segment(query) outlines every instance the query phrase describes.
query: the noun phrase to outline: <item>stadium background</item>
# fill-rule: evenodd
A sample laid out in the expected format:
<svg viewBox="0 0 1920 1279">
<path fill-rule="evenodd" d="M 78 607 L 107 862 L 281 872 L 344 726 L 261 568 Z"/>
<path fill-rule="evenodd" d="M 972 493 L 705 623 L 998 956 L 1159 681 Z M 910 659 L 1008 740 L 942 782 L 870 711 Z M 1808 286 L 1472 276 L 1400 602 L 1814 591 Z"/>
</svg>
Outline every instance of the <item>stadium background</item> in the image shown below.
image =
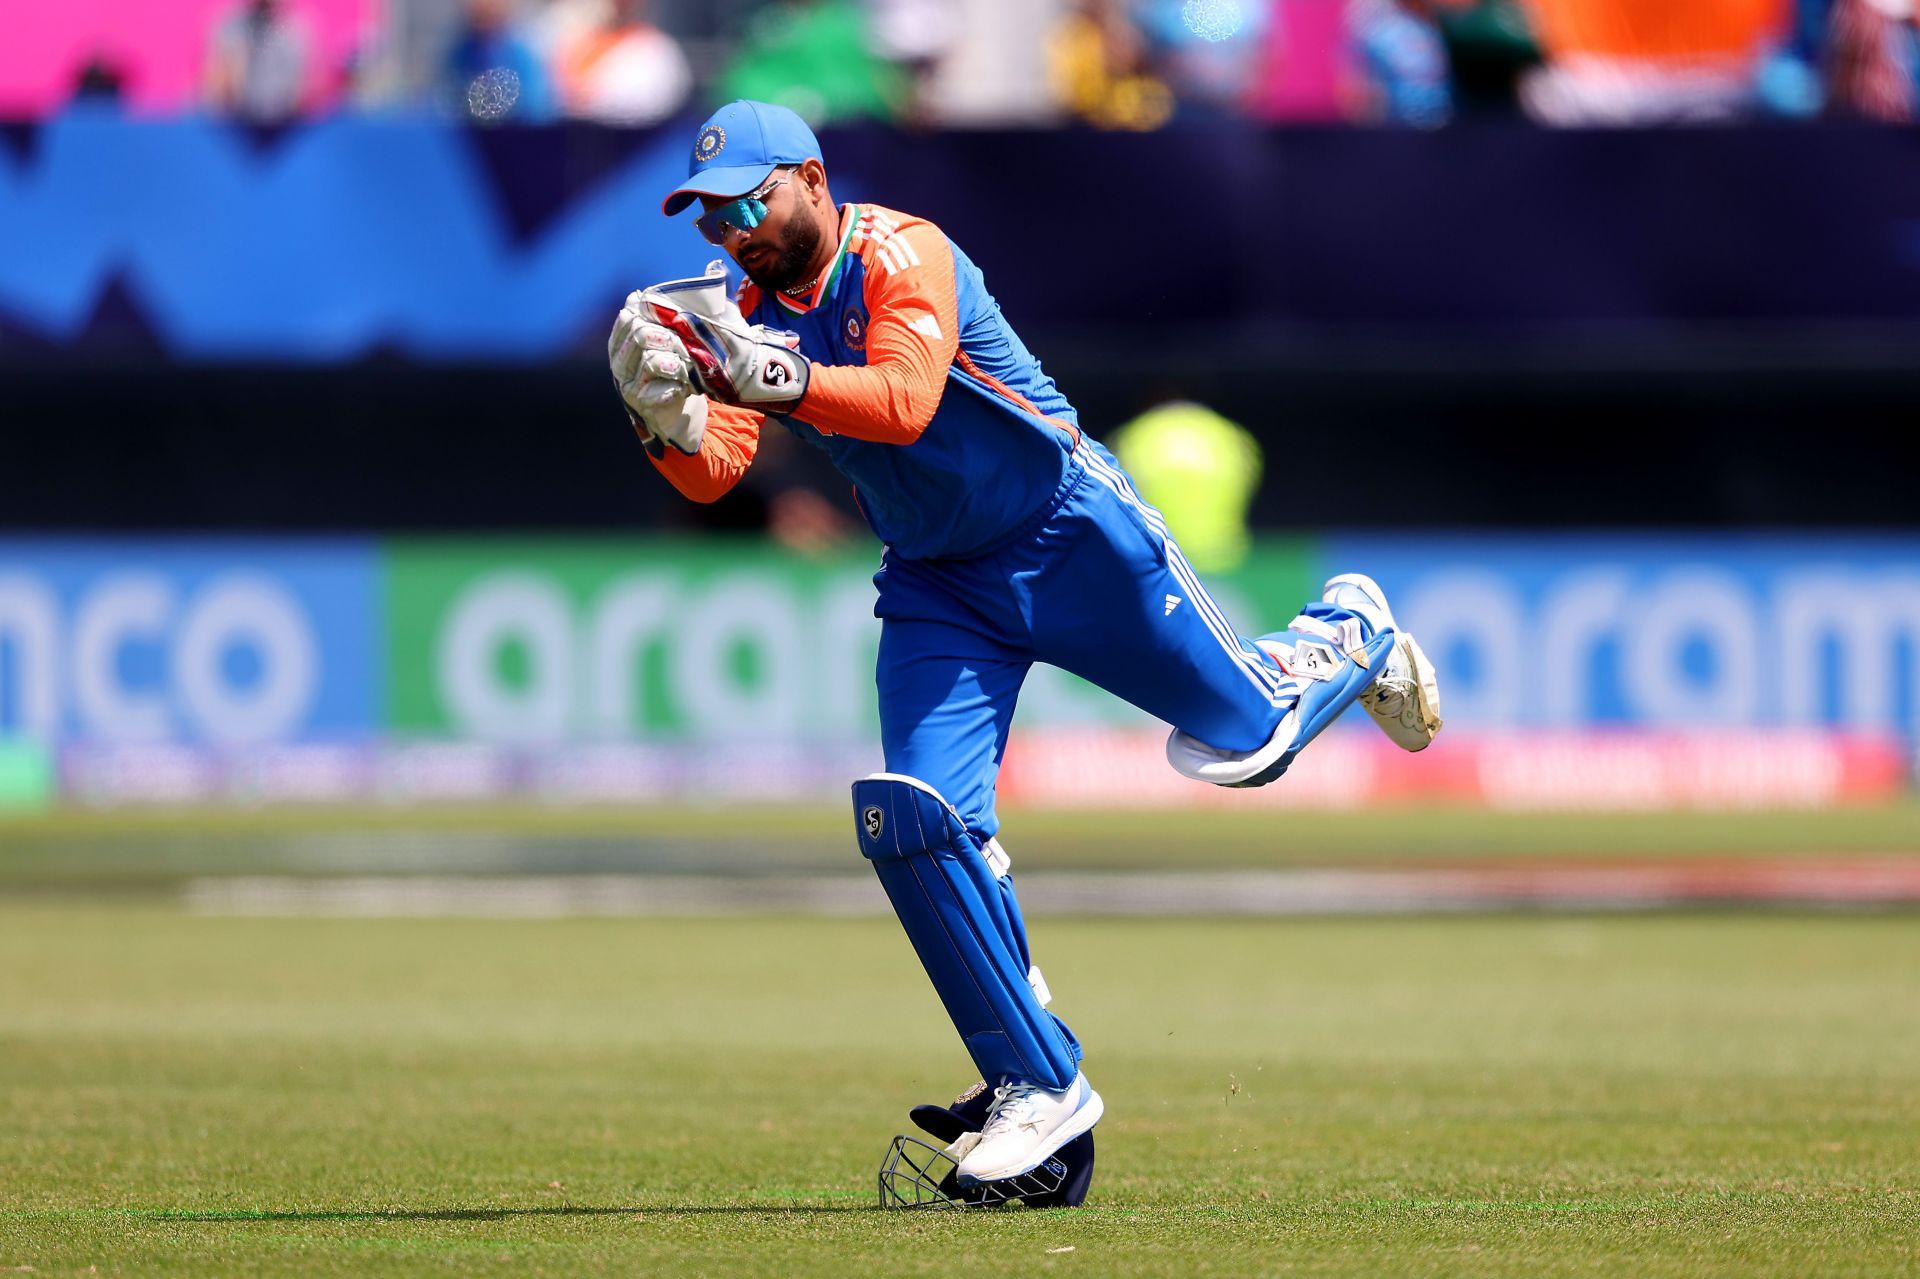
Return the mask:
<svg viewBox="0 0 1920 1279">
<path fill-rule="evenodd" d="M 1920 527 L 1905 450 L 1920 382 L 1920 212 L 1911 9 L 1895 2 L 1702 0 L 1687 19 L 1627 0 L 720 3 L 529 4 L 291 0 L 261 9 L 131 1 L 10 13 L 0 69 L 0 905 L 13 1176 L 0 1190 L 0 1264 L 168 1263 L 196 1269 L 463 1265 L 493 1247 L 600 1265 L 597 1213 L 743 1211 L 731 1244 L 698 1238 L 693 1215 L 622 1242 L 650 1265 L 878 1266 L 886 1242 L 853 1225 L 815 1256 L 779 1204 L 846 1206 L 899 1110 L 967 1082 L 844 829 L 844 784 L 879 765 L 871 702 L 873 546 L 832 472 L 773 440 L 742 490 L 710 508 L 682 503 L 649 468 L 605 379 L 603 334 L 629 288 L 701 269 L 708 248 L 657 210 L 703 113 L 735 90 L 791 101 L 818 121 L 836 195 L 924 213 L 955 237 L 1098 437 L 1162 403 L 1199 400 L 1249 431 L 1264 458 L 1249 551 L 1211 575 L 1243 630 L 1279 626 L 1331 571 L 1374 574 L 1443 671 L 1448 730 L 1417 759 L 1343 723 L 1280 786 L 1242 794 L 1186 785 L 1160 762 L 1161 727 L 1053 671 L 1029 679 L 1005 772 L 1006 829 L 1050 976 L 1105 1037 L 1111 1203 L 1137 1220 L 1229 1202 L 1115 1266 L 1269 1270 L 1245 1231 L 1279 1231 L 1330 1270 L 1428 1266 L 1436 1237 L 1518 1272 L 1810 1272 L 1847 1255 L 1867 1274 L 1913 1262 L 1893 1223 L 1911 1197 L 1913 904 L 1920 900 Z M 1659 1219 L 1636 1238 L 1517 1224 L 1486 1205 L 1621 1204 Z M 714 1153 L 660 1094 L 724 1102 L 739 1149 Z M 779 1041 L 820 1078 L 875 1072 L 877 1096 L 845 1101 L 791 1080 Z M 1036 1224 L 963 1239 L 986 1262 L 1057 1237 Z M 308 1095 L 288 1055 L 304 1045 L 351 1090 Z M 1172 1047 L 1137 1035 L 1196 1010 L 1214 1038 Z M 212 1138 L 173 1127 L 174 1086 L 194 1088 Z M 1262 1094 L 1231 1044 L 1292 1068 Z M 793 948 L 839 957 L 836 977 L 785 972 Z M 1688 1240 L 1708 1225 L 1743 1236 L 1708 1264 Z M 1365 1221 L 1367 1244 L 1319 1231 L 1315 1211 Z M 554 975 L 571 967 L 620 992 L 604 1005 Z M 720 1052 L 737 1066 L 724 1086 L 687 1063 Z M 1150 926 L 1160 964 L 1138 965 L 1127 940 Z M 899 1040 L 851 1057 L 884 1015 Z M 1125 1115 L 1175 1103 L 1164 1130 Z"/>
</svg>

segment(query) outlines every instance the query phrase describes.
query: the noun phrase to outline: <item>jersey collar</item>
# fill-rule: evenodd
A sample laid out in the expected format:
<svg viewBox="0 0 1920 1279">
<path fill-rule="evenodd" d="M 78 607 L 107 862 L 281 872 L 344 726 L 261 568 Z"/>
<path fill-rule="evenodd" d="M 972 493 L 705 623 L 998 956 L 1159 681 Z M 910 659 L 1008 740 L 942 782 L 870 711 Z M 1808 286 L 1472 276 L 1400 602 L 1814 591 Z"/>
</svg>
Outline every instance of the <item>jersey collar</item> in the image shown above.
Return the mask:
<svg viewBox="0 0 1920 1279">
<path fill-rule="evenodd" d="M 834 254 L 811 295 L 804 300 L 794 298 L 778 290 L 771 290 L 776 303 L 795 314 L 805 314 L 816 308 L 831 292 L 846 256 L 847 248 L 859 219 L 859 207 L 855 204 L 848 204 L 842 208 L 840 238 Z"/>
</svg>

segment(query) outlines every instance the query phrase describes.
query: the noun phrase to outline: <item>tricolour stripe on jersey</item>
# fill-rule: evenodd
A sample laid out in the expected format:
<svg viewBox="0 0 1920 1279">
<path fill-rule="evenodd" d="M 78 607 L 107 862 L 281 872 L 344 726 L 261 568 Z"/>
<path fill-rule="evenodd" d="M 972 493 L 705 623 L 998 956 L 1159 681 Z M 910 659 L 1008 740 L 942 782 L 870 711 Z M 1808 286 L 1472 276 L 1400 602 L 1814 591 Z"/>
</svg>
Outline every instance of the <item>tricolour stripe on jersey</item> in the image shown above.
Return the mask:
<svg viewBox="0 0 1920 1279">
<path fill-rule="evenodd" d="M 793 313 L 803 315 L 816 308 L 829 293 L 841 269 L 847 250 L 855 238 L 863 216 L 858 205 L 849 205 L 843 215 L 846 226 L 832 261 L 811 296 L 805 301 L 791 298 L 776 290 L 772 295 L 778 303 Z"/>
<path fill-rule="evenodd" d="M 1138 497 L 1126 476 L 1091 450 L 1087 450 L 1085 463 L 1090 474 L 1136 510 L 1163 539 L 1170 570 L 1185 589 L 1210 633 L 1264 698 L 1273 706 L 1282 706 L 1295 690 L 1291 680 L 1240 639 L 1165 529 L 1164 521 L 1157 511 Z"/>
</svg>

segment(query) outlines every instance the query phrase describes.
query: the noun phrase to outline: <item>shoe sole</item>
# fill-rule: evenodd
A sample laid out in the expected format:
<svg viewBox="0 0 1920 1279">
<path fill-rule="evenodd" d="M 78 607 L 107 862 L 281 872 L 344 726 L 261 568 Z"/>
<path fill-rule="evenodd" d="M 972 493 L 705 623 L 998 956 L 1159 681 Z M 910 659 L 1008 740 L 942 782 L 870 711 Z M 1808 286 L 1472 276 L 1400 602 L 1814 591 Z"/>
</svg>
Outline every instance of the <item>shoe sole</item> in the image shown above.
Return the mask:
<svg viewBox="0 0 1920 1279">
<path fill-rule="evenodd" d="M 1417 738 L 1409 740 L 1402 736 L 1407 730 L 1400 720 L 1375 714 L 1371 706 L 1364 707 L 1394 744 L 1413 754 L 1429 746 L 1444 723 L 1438 712 L 1439 695 L 1433 667 L 1411 634 L 1398 633 L 1398 645 L 1407 658 L 1413 681 L 1416 710 L 1420 725 Z M 1344 573 L 1328 579 L 1323 588 L 1323 599 L 1341 585 L 1351 585 L 1372 597 L 1379 605 L 1387 626 L 1399 631 L 1383 590 L 1375 580 L 1363 573 Z"/>
<path fill-rule="evenodd" d="M 1003 1180 L 1030 1172 L 1051 1157 L 1064 1145 L 1091 1130 L 1103 1116 L 1105 1103 L 1097 1091 L 1089 1089 L 1089 1098 L 1073 1115 L 1051 1134 L 1028 1163 L 981 1175 L 956 1175 L 960 1185 L 975 1185 Z"/>
<path fill-rule="evenodd" d="M 1417 753 L 1430 745 L 1444 723 L 1438 711 L 1439 699 L 1436 676 L 1423 651 L 1411 635 L 1400 634 L 1397 642 L 1408 662 L 1413 679 L 1413 694 L 1419 726 L 1416 738 L 1408 739 L 1403 736 L 1408 730 L 1400 718 L 1376 714 L 1371 706 L 1366 706 L 1367 711 L 1394 744 L 1411 753 Z"/>
</svg>

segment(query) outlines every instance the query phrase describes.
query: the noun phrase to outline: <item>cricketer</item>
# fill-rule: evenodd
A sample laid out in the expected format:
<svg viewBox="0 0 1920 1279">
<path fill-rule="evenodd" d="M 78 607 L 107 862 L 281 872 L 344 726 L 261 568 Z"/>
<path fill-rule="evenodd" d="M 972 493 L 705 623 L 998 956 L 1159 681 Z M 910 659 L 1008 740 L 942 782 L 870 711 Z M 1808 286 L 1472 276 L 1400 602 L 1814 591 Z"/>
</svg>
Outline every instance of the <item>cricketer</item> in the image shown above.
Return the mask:
<svg viewBox="0 0 1920 1279">
<path fill-rule="evenodd" d="M 865 517 L 885 547 L 875 581 L 882 629 L 876 673 L 885 770 L 852 783 L 856 836 L 992 1097 L 980 1126 L 950 1146 L 963 1189 L 1024 1176 L 1096 1125 L 1104 1106 L 1081 1067 L 1082 1044 L 1049 1006 L 1051 992 L 1031 956 L 995 808 L 995 784 L 1022 679 L 1035 661 L 1066 669 L 1169 723 L 1168 762 L 1186 777 L 1221 786 L 1267 785 L 1348 705 L 1357 699 L 1398 746 L 1422 750 L 1441 727 L 1435 674 L 1412 637 L 1398 630 L 1378 585 L 1362 574 L 1337 575 L 1285 630 L 1248 640 L 1237 633 L 1113 456 L 1080 429 L 1076 412 L 1007 322 L 974 263 L 930 221 L 885 207 L 833 202 L 818 142 L 799 116 L 776 105 L 736 100 L 713 114 L 695 135 L 687 180 L 663 201 L 668 217 L 699 201 L 698 231 L 741 267 L 747 280 L 730 300 L 723 266 L 632 293 L 613 328 L 607 351 L 619 392 L 656 468 L 688 498 L 712 502 L 742 478 L 770 421 L 823 450 L 852 482 Z"/>
</svg>

